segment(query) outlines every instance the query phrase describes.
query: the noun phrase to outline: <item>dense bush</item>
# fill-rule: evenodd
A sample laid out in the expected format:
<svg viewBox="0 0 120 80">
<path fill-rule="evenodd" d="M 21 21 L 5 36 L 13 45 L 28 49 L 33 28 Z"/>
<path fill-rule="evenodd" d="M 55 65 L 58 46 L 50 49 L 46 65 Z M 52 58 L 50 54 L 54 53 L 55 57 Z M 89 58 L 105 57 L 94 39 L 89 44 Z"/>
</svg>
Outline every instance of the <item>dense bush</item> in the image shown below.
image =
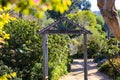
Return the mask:
<svg viewBox="0 0 120 80">
<path fill-rule="evenodd" d="M 16 71 L 18 76 L 24 79 L 30 79 L 30 75 L 31 76 L 35 75 L 31 73 L 32 68 L 34 67 L 36 63 L 40 63 L 41 65 L 42 61 L 42 56 L 41 52 L 42 54 L 41 46 L 42 48 L 41 43 L 41 38 L 40 36 L 36 34 L 36 32 L 39 28 L 37 24 L 35 22 L 31 22 L 22 20 L 18 20 L 14 21 L 10 23 L 5 26 L 5 31 L 9 33 L 10 35 L 10 39 L 8 40 L 8 44 L 3 47 L 1 51 L 2 55 L 1 56 L 1 60 L 3 60 L 4 64 L 8 66 L 9 66 Z M 37 75 L 41 75 L 38 77 L 41 77 L 42 73 L 42 67 L 39 67 L 40 73 Z"/>
<path fill-rule="evenodd" d="M 77 23 L 78 23 L 86 28 L 86 29 L 91 31 L 92 33 L 92 34 L 87 36 L 88 42 L 87 41 L 88 54 L 88 58 L 93 58 L 100 50 L 103 46 L 101 46 L 101 43 L 102 41 L 105 37 L 105 35 L 103 31 L 102 30 L 103 21 L 102 21 L 103 19 L 102 18 L 97 16 L 96 14 L 96 16 L 90 11 L 80 11 L 82 12 L 78 12 L 74 14 L 69 14 L 68 16 Z M 74 54 L 74 57 L 79 57 L 83 58 L 83 48 L 81 43 L 83 43 L 82 37 L 81 36 L 77 38 L 76 39 L 77 42 L 78 40 L 79 44 L 78 43 L 75 45 L 78 45 L 78 52 L 75 56 Z"/>
<path fill-rule="evenodd" d="M 52 80 L 58 80 L 62 75 L 67 73 L 67 66 L 70 66 L 68 65 L 70 61 L 69 62 L 68 56 L 69 58 L 68 51 L 69 51 L 68 46 L 68 42 L 70 41 L 69 36 L 65 35 L 50 35 L 49 38 L 49 42 L 48 40 L 49 44 L 48 42 L 49 52 L 49 63 L 50 75 L 52 76 L 50 76 Z"/>
<path fill-rule="evenodd" d="M 16 77 L 16 72 L 15 72 L 10 68 L 12 67 L 9 67 L 2 62 L 2 60 L 0 60 L 0 80 L 15 79 Z"/>
<path fill-rule="evenodd" d="M 99 69 L 100 71 L 105 73 L 112 77 L 114 79 L 118 78 L 116 77 L 119 76 L 120 76 L 120 69 L 119 71 L 120 67 L 120 61 L 119 63 L 120 59 L 119 55 L 120 51 L 119 46 L 116 45 L 119 44 L 117 40 L 114 38 L 112 38 L 108 40 L 105 40 L 103 48 L 100 53 L 101 53 L 109 60 L 107 62 L 101 65 Z"/>
<path fill-rule="evenodd" d="M 39 28 L 39 25 L 35 22 L 25 21 L 20 19 L 20 20 L 13 21 L 5 26 L 5 31 L 10 34 L 10 39 L 8 40 L 8 44 L 5 45 L 0 51 L 0 60 L 2 60 L 4 64 L 11 68 L 11 70 L 15 71 L 17 73 L 17 77 L 22 78 L 22 80 L 40 80 L 42 77 L 43 72 L 42 71 L 42 43 L 41 36 L 37 35 L 37 33 L 36 33 Z M 72 59 L 68 59 L 69 55 L 68 54 L 68 48 L 69 36 L 65 35 L 50 35 L 49 38 L 49 42 L 48 46 L 49 50 L 49 79 L 52 80 L 58 80 L 60 77 L 62 75 L 66 73 L 67 73 L 67 65 L 68 67 L 71 60 Z"/>
<path fill-rule="evenodd" d="M 96 63 L 97 63 L 102 60 L 106 58 L 104 54 L 99 53 L 94 56 L 94 60 L 92 60 Z"/>
<path fill-rule="evenodd" d="M 114 79 L 118 76 L 120 76 L 116 70 L 109 64 L 109 61 L 107 61 L 101 65 L 98 70 L 108 75 L 112 78 Z M 112 63 L 115 64 L 117 64 L 117 62 Z"/>
<path fill-rule="evenodd" d="M 107 60 L 106 62 L 102 64 L 99 68 L 99 72 L 100 71 L 109 75 L 110 76 L 112 76 L 116 73 L 112 67 Z"/>
</svg>

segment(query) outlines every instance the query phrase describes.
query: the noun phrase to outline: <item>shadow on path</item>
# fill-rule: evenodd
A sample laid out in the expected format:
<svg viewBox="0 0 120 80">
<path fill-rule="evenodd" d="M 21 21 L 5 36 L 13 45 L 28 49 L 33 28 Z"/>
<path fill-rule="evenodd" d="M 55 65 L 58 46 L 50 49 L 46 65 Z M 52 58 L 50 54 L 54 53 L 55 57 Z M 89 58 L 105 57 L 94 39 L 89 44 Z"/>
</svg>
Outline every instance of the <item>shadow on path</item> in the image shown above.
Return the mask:
<svg viewBox="0 0 120 80">
<path fill-rule="evenodd" d="M 60 80 L 84 80 L 84 63 L 83 59 L 74 59 L 73 63 L 71 67 L 71 72 L 69 74 L 62 77 L 61 78 Z M 87 65 L 88 69 L 88 80 L 111 80 L 108 76 L 98 71 L 98 68 L 96 66 L 98 65 L 91 60 L 93 59 L 89 59 L 87 64 L 88 66 Z"/>
</svg>

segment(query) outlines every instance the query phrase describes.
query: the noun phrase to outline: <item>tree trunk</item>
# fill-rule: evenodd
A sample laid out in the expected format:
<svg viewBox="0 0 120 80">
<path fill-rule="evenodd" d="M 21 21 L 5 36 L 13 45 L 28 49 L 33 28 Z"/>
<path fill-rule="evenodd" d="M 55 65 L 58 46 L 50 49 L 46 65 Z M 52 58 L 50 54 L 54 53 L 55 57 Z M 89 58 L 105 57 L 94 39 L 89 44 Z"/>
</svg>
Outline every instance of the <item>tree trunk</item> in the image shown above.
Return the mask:
<svg viewBox="0 0 120 80">
<path fill-rule="evenodd" d="M 115 0 L 97 0 L 97 4 L 105 21 L 110 28 L 112 32 L 119 41 L 120 41 L 120 26 L 119 17 L 117 11 L 115 7 Z"/>
</svg>

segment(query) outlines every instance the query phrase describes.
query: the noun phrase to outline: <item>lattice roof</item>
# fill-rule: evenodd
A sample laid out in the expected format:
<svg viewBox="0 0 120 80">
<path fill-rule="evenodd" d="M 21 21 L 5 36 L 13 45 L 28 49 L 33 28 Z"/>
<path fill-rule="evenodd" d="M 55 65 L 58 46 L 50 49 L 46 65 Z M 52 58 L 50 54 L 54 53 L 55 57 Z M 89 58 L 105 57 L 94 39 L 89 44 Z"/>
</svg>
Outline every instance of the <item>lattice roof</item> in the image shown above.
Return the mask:
<svg viewBox="0 0 120 80">
<path fill-rule="evenodd" d="M 87 30 L 79 24 L 74 22 L 74 21 L 66 17 L 61 17 L 61 18 L 57 20 L 43 29 L 38 31 L 38 34 L 45 34 L 43 33 L 52 34 L 90 34 L 92 33 L 88 30 Z"/>
</svg>

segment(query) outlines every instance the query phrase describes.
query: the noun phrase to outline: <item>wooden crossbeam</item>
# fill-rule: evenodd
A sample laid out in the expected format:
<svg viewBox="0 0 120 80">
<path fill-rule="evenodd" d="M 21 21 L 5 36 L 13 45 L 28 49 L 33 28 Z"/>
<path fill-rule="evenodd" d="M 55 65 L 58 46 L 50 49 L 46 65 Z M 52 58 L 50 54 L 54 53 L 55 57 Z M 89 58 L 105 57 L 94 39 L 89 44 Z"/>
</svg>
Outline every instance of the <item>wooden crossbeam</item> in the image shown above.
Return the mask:
<svg viewBox="0 0 120 80">
<path fill-rule="evenodd" d="M 89 34 L 89 32 L 86 32 L 82 30 L 47 30 L 49 31 L 45 31 L 44 33 L 51 34 L 83 34 L 84 33 Z"/>
</svg>

